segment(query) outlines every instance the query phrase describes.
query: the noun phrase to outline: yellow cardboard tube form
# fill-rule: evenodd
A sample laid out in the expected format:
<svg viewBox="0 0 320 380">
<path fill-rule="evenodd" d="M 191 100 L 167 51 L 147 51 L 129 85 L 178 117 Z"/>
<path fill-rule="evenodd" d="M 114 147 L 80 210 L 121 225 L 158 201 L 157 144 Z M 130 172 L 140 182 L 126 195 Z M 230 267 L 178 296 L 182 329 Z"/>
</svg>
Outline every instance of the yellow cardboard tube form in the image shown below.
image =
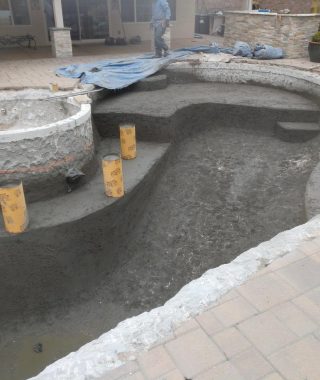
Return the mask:
<svg viewBox="0 0 320 380">
<path fill-rule="evenodd" d="M 121 153 L 121 157 L 126 160 L 128 160 L 135 159 L 137 155 L 136 148 L 136 134 L 135 125 L 133 124 L 120 124 L 120 133 Z"/>
<path fill-rule="evenodd" d="M 124 196 L 123 170 L 122 169 L 122 161 L 118 154 L 110 154 L 103 157 L 103 164 L 102 162 L 103 170 L 104 182 L 105 192 L 107 196 L 115 198 L 119 198 Z"/>
<path fill-rule="evenodd" d="M 49 86 L 50 91 L 53 92 L 57 92 L 59 91 L 59 87 L 57 83 L 50 83 Z"/>
<path fill-rule="evenodd" d="M 7 232 L 15 234 L 21 233 L 25 231 L 28 225 L 28 216 L 24 193 L 22 182 L 18 182 L 0 187 L 0 203 L 2 211 L 4 221 L 4 225 Z"/>
</svg>

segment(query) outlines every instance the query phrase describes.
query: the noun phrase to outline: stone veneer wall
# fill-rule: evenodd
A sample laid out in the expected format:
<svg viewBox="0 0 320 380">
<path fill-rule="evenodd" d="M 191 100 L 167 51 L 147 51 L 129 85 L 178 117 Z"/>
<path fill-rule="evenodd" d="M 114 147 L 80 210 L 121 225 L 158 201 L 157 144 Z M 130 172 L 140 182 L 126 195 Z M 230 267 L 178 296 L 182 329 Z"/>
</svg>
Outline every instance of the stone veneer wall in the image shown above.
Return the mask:
<svg viewBox="0 0 320 380">
<path fill-rule="evenodd" d="M 72 57 L 73 53 L 72 48 L 72 42 L 70 32 L 71 28 L 50 28 L 50 33 L 52 44 L 52 51 L 53 57 L 59 58 L 63 58 Z"/>
<path fill-rule="evenodd" d="M 313 15 L 309 14 L 299 15 L 262 14 L 258 13 L 240 12 L 226 12 L 225 27 L 225 35 L 224 46 L 232 46 L 238 39 L 252 44 L 261 43 L 272 45 L 275 47 L 282 47 L 285 51 L 287 58 L 295 58 L 308 57 L 308 43 L 312 35 L 318 30 L 320 19 L 320 15 Z"/>
</svg>

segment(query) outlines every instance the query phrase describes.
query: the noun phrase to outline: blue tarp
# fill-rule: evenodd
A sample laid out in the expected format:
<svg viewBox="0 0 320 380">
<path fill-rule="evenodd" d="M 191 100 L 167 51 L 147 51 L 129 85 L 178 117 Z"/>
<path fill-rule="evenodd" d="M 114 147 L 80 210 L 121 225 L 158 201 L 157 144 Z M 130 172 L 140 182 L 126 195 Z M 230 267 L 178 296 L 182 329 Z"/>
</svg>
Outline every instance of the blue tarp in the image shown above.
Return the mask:
<svg viewBox="0 0 320 380">
<path fill-rule="evenodd" d="M 208 46 L 198 46 L 196 47 L 179 49 L 170 53 L 168 57 L 162 58 L 153 58 L 153 54 L 147 54 L 137 57 L 121 59 L 113 59 L 95 62 L 88 64 L 70 65 L 66 67 L 60 68 L 56 71 L 57 75 L 70 78 L 80 78 L 82 83 L 95 85 L 101 87 L 114 90 L 124 88 L 145 78 L 157 72 L 170 63 L 184 58 L 189 55 L 199 52 L 210 53 L 214 52 L 212 47 Z"/>
<path fill-rule="evenodd" d="M 276 59 L 280 59 L 284 57 L 284 52 L 282 48 L 275 48 L 269 45 L 263 45 L 257 44 L 254 49 L 254 56 L 256 59 L 265 60 Z"/>
<path fill-rule="evenodd" d="M 164 58 L 153 58 L 153 54 L 147 54 L 136 57 L 121 59 L 113 59 L 95 62 L 88 64 L 70 65 L 66 67 L 59 68 L 56 72 L 57 75 L 69 78 L 80 78 L 82 83 L 89 84 L 93 84 L 97 86 L 113 90 L 124 88 L 145 78 L 157 72 L 172 62 L 180 60 L 191 54 L 202 52 L 211 54 L 224 53 L 249 57 L 255 56 L 258 59 L 268 59 L 281 58 L 283 55 L 283 50 L 278 48 L 276 49 L 271 46 L 265 45 L 257 45 L 254 50 L 246 43 L 238 41 L 233 48 L 222 48 L 215 44 L 211 46 L 199 46 L 180 49 L 170 52 L 169 56 Z"/>
</svg>

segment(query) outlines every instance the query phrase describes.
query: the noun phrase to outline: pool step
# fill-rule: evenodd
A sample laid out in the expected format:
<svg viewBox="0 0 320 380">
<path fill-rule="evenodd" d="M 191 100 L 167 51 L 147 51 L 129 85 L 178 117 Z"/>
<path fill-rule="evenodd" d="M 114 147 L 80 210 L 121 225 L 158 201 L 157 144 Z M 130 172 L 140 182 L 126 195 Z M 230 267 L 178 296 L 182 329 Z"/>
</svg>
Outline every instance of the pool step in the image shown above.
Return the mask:
<svg viewBox="0 0 320 380">
<path fill-rule="evenodd" d="M 101 164 L 92 179 L 74 191 L 54 198 L 28 204 L 28 210 L 30 218 L 30 223 L 29 228 L 26 233 L 27 234 L 39 229 L 45 229 L 49 230 L 54 227 L 74 222 L 93 215 L 99 212 L 104 212 L 115 203 L 121 203 L 120 199 L 106 197 L 104 193 L 104 188 Z M 163 144 L 139 141 L 137 146 L 138 150 L 138 155 L 136 159 L 132 160 L 123 160 L 123 169 L 126 195 L 123 200 L 129 198 L 136 188 L 141 184 L 145 182 L 149 174 L 155 172 L 160 163 L 167 152 L 170 144 L 162 143 Z M 120 152 L 119 139 L 103 139 L 98 149 L 97 158 L 100 163 L 103 156 L 111 152 Z M 0 247 L 2 237 L 14 239 L 15 235 L 8 235 L 4 230 L 1 216 L 0 218 Z"/>
<path fill-rule="evenodd" d="M 304 142 L 309 140 L 317 136 L 320 132 L 320 128 L 319 123 L 305 122 L 277 122 L 276 129 L 276 135 L 282 140 L 288 142 Z"/>
<path fill-rule="evenodd" d="M 138 82 L 135 86 L 135 90 L 138 91 L 154 91 L 163 89 L 167 88 L 168 84 L 168 82 L 167 75 L 163 74 L 159 74 L 161 75 L 153 75 L 142 80 Z"/>
</svg>

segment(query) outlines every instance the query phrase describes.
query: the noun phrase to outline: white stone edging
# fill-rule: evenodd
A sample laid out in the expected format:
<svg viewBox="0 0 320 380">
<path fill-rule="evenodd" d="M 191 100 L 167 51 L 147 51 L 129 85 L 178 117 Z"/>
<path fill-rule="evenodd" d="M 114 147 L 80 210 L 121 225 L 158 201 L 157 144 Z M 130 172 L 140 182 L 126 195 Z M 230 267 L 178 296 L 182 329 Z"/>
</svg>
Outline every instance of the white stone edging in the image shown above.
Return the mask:
<svg viewBox="0 0 320 380">
<path fill-rule="evenodd" d="M 91 118 L 91 104 L 81 104 L 77 113 L 62 120 L 56 122 L 50 123 L 40 127 L 26 128 L 21 128 L 12 130 L 8 130 L 0 131 L 0 138 L 1 142 L 10 142 L 19 141 L 25 139 L 33 139 L 38 137 L 45 138 L 50 135 L 63 132 L 83 124 Z"/>
</svg>

